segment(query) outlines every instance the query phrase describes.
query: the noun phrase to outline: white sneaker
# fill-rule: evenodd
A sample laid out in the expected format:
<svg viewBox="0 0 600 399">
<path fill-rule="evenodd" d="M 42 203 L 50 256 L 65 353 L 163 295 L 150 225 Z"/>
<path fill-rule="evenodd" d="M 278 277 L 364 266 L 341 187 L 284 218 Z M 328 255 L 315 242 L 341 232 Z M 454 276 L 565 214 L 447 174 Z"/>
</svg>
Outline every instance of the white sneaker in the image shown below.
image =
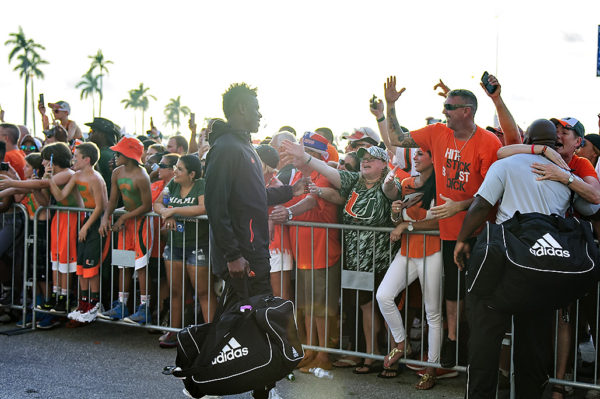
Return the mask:
<svg viewBox="0 0 600 399">
<path fill-rule="evenodd" d="M 88 323 L 93 322 L 97 317 L 99 312 L 100 313 L 104 311 L 104 310 L 103 306 L 101 302 L 97 302 L 95 306 L 88 311 L 84 313 L 80 314 L 80 318 L 79 321 Z"/>
</svg>

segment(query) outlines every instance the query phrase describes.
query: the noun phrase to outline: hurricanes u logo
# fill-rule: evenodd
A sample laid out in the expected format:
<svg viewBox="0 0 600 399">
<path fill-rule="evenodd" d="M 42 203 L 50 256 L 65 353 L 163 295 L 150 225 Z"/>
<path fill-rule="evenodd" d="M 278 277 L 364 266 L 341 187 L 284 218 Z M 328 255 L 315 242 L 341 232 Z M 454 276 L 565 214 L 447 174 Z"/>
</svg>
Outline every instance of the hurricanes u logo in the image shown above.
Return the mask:
<svg viewBox="0 0 600 399">
<path fill-rule="evenodd" d="M 375 209 L 375 198 L 370 198 L 367 203 L 366 207 L 364 208 L 360 214 L 355 213 L 353 209 L 354 206 L 359 199 L 360 195 L 353 190 L 350 200 L 346 204 L 344 209 L 346 213 L 355 218 L 365 220 L 371 219 L 374 215 Z"/>
</svg>

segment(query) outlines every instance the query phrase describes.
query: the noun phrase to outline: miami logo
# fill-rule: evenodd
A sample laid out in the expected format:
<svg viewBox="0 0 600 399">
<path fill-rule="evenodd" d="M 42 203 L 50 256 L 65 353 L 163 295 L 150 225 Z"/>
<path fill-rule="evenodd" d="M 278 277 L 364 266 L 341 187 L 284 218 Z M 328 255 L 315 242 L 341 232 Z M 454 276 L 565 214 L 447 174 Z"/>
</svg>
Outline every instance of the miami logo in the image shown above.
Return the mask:
<svg viewBox="0 0 600 399">
<path fill-rule="evenodd" d="M 354 218 L 364 220 L 368 220 L 373 218 L 375 211 L 375 198 L 369 198 L 366 206 L 360 213 L 356 213 L 353 209 L 360 196 L 360 195 L 353 190 L 351 197 L 347 202 L 344 209 L 346 213 Z"/>
</svg>

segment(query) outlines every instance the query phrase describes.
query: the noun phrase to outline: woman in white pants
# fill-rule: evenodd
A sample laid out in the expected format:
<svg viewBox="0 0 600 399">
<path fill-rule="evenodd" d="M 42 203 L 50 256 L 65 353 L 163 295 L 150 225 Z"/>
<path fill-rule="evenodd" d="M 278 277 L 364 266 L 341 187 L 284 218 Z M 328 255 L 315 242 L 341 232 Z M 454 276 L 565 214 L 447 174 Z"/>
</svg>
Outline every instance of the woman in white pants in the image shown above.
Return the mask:
<svg viewBox="0 0 600 399">
<path fill-rule="evenodd" d="M 401 251 L 397 253 L 377 291 L 377 300 L 381 311 L 392 333 L 396 345 L 385 358 L 383 377 L 392 378 L 397 374 L 397 368 L 391 368 L 402 357 L 411 353 L 410 345 L 406 341 L 406 334 L 402 317 L 394 300 L 398 294 L 419 277 L 429 330 L 428 337 L 428 362 L 439 363 L 441 340 L 441 315 L 440 292 L 442 273 L 442 260 L 440 240 L 438 236 L 427 236 L 412 234 L 407 241 L 406 233 L 422 230 L 438 230 L 438 223 L 428 211 L 435 201 L 435 176 L 430 154 L 420 149 L 415 152 L 414 161 L 415 169 L 421 174 L 404 179 L 401 184 L 402 200 L 395 201 L 392 205 L 392 219 L 397 225 L 390 237 L 393 242 L 402 239 Z M 436 373 L 434 367 L 428 367 L 416 386 L 417 389 L 431 389 L 435 384 Z M 388 179 L 388 190 L 394 181 Z"/>
</svg>

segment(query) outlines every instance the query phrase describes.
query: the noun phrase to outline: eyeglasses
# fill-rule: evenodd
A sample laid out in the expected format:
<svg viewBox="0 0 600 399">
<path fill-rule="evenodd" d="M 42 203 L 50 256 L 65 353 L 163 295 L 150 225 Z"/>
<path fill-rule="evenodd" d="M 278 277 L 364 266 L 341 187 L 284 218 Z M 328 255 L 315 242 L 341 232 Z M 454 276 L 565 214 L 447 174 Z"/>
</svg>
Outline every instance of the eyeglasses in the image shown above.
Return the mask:
<svg viewBox="0 0 600 399">
<path fill-rule="evenodd" d="M 461 108 L 472 108 L 475 106 L 472 104 L 451 104 L 445 103 L 444 105 L 444 109 L 447 110 L 455 110 Z"/>
<path fill-rule="evenodd" d="M 20 146 L 21 150 L 26 151 L 36 151 L 37 149 L 38 148 L 34 145 L 29 146 L 23 145 Z"/>
<path fill-rule="evenodd" d="M 158 164 L 159 168 L 164 169 L 172 169 L 174 165 L 171 165 L 163 163 L 160 163 Z"/>
</svg>

